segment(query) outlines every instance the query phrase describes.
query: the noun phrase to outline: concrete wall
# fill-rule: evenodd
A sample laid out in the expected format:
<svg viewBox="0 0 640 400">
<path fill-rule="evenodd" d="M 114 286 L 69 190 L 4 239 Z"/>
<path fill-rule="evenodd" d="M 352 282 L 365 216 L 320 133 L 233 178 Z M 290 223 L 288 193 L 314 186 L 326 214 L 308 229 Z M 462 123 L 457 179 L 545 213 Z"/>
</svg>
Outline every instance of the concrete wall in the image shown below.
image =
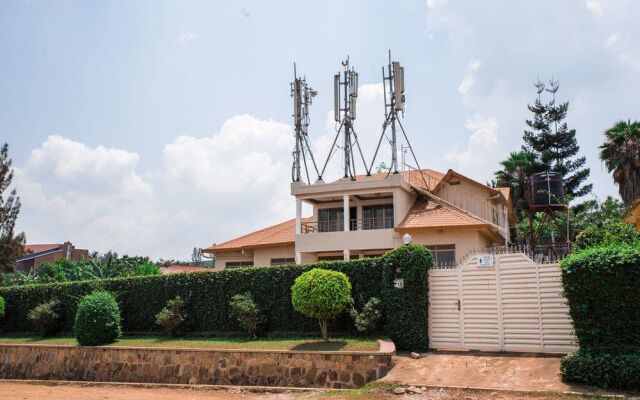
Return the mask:
<svg viewBox="0 0 640 400">
<path fill-rule="evenodd" d="M 479 250 L 491 245 L 491 241 L 486 237 L 477 229 L 446 229 L 442 230 L 433 230 L 418 232 L 414 232 L 410 233 L 412 237 L 412 242 L 416 244 L 431 245 L 446 245 L 455 244 L 455 252 L 456 262 L 461 262 L 467 254 L 474 250 Z M 396 246 L 400 245 L 399 241 Z"/>
<path fill-rule="evenodd" d="M 185 384 L 211 384 L 306 387 L 355 388 L 384 376 L 391 367 L 391 358 L 395 351 L 392 343 L 383 343 L 380 352 L 328 352 L 215 350 L 191 349 L 60 346 L 30 345 L 0 345 L 0 379 L 23 379 Z"/>
<path fill-rule="evenodd" d="M 267 266 L 271 265 L 271 259 L 276 258 L 295 258 L 295 251 L 293 245 L 289 245 L 285 246 L 281 246 L 264 248 L 256 248 L 254 251 L 254 264 L 257 266 Z"/>
</svg>

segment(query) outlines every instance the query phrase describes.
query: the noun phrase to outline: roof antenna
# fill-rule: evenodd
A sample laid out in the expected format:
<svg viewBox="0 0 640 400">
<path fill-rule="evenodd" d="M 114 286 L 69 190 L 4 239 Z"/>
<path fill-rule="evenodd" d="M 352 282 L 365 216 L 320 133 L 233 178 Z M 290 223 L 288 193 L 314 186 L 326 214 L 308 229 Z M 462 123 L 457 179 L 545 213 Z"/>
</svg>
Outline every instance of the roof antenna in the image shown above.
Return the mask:
<svg viewBox="0 0 640 400">
<path fill-rule="evenodd" d="M 355 171 L 354 143 L 357 148 L 362 159 L 363 164 L 368 175 L 370 175 L 370 169 L 368 169 L 359 143 L 357 135 L 353 127 L 353 123 L 356 118 L 356 105 L 358 93 L 358 74 L 353 68 L 349 69 L 349 56 L 346 60 L 341 62 L 344 69 L 341 76 L 340 72 L 334 76 L 334 118 L 336 122 L 340 122 L 340 124 L 324 165 L 319 177 L 321 181 L 329 161 L 333 154 L 333 150 L 336 146 L 339 137 L 342 131 L 344 138 L 344 178 L 350 178 L 355 181 L 356 169 Z"/>
<path fill-rule="evenodd" d="M 309 112 L 309 107 L 312 103 L 312 100 L 318 93 L 308 85 L 305 77 L 300 78 L 297 76 L 296 65 L 294 62 L 294 80 L 291 84 L 291 96 L 293 99 L 293 115 L 295 134 L 295 147 L 293 152 L 292 177 L 292 182 L 299 182 L 302 180 L 301 165 L 301 159 L 304 167 L 307 183 L 310 184 L 309 172 L 308 168 L 306 155 L 308 154 L 315 170 L 317 176 L 319 176 L 318 169 L 309 144 L 308 135 L 308 128 L 310 123 Z"/>
<path fill-rule="evenodd" d="M 389 140 L 391 147 L 391 162 L 387 176 L 391 174 L 398 174 L 397 145 L 397 137 L 396 122 L 400 128 L 409 149 L 425 184 L 425 188 L 429 187 L 408 138 L 399 118 L 401 115 L 404 119 L 405 107 L 405 96 L 404 91 L 405 87 L 404 74 L 404 69 L 398 61 L 392 61 L 391 56 L 391 50 L 388 51 L 388 63 L 386 73 L 383 65 L 382 70 L 384 91 L 385 113 L 385 119 L 382 126 L 382 131 L 373 157 L 369 169 L 369 173 L 372 169 L 374 164 L 387 128 L 391 126 L 391 139 Z"/>
</svg>

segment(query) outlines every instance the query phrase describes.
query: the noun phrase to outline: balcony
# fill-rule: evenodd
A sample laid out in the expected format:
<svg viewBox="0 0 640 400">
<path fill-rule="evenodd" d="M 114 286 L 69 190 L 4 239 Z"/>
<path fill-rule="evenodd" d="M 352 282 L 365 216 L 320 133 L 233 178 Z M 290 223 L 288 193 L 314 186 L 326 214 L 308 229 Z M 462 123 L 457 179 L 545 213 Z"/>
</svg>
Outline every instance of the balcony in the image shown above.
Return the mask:
<svg viewBox="0 0 640 400">
<path fill-rule="evenodd" d="M 373 218 L 351 219 L 349 222 L 349 231 L 369 230 L 388 229 L 392 229 L 394 226 L 394 221 L 393 217 L 384 217 L 382 218 Z M 301 234 L 309 234 L 323 232 L 344 232 L 344 220 L 340 219 L 335 220 L 303 222 L 301 228 Z"/>
</svg>

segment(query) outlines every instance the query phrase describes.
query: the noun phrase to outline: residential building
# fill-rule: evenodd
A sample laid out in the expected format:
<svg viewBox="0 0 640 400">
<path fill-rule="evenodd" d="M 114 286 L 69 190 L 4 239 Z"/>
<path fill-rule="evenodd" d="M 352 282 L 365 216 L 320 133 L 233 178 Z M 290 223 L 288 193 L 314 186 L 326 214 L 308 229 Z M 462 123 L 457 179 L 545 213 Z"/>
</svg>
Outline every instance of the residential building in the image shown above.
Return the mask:
<svg viewBox="0 0 640 400">
<path fill-rule="evenodd" d="M 28 244 L 24 246 L 25 254 L 16 260 L 16 270 L 24 273 L 33 272 L 37 272 L 37 267 L 42 264 L 55 262 L 61 259 L 65 259 L 78 261 L 90 258 L 88 249 L 76 249 L 73 244 L 69 242 L 61 244 Z"/>
<path fill-rule="evenodd" d="M 445 173 L 426 169 L 404 171 L 397 174 L 377 173 L 370 176 L 357 176 L 355 180 L 347 178 L 327 183 L 321 181 L 311 184 L 291 182 L 291 192 L 296 202 L 296 216 L 292 219 L 204 249 L 204 253 L 215 254 L 215 269 L 255 265 L 273 265 L 291 263 L 309 263 L 324 260 L 346 260 L 380 255 L 402 244 L 404 235 L 409 234 L 413 243 L 423 244 L 431 249 L 438 265 L 453 265 L 459 262 L 470 252 L 491 246 L 509 244 L 509 222 L 515 218 L 508 188 L 491 188 L 452 170 Z M 309 204 L 313 210 L 312 217 L 302 218 L 303 204 Z"/>
</svg>

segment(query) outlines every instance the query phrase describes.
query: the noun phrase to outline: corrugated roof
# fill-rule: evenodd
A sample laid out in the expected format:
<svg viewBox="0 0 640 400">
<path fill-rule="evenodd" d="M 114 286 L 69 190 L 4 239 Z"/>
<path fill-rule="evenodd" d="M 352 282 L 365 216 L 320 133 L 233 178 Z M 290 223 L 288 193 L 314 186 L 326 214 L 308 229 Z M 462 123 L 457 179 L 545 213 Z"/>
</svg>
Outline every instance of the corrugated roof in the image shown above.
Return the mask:
<svg viewBox="0 0 640 400">
<path fill-rule="evenodd" d="M 59 248 L 62 245 L 58 244 L 26 244 L 24 247 L 25 252 L 30 253 L 35 253 Z"/>
<path fill-rule="evenodd" d="M 396 228 L 396 230 L 421 229 L 464 227 L 490 227 L 490 224 L 465 212 L 445 203 L 441 204 L 435 202 L 424 198 L 418 198 L 403 220 Z"/>
</svg>

